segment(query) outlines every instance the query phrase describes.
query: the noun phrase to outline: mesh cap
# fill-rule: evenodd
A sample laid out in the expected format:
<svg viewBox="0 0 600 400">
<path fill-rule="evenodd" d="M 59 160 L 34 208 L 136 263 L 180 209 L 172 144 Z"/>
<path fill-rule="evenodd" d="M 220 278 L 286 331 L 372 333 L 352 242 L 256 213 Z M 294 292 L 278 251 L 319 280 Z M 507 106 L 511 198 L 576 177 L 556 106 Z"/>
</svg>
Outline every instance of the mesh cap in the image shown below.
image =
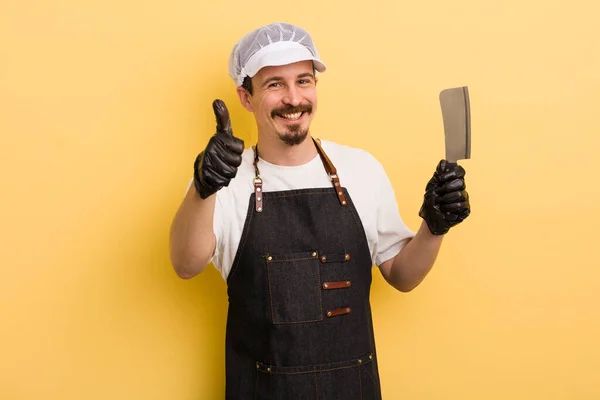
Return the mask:
<svg viewBox="0 0 600 400">
<path fill-rule="evenodd" d="M 268 66 L 277 66 L 289 64 L 301 61 L 312 60 L 316 71 L 324 73 L 326 67 L 320 60 L 318 52 L 308 32 L 297 26 L 285 23 L 274 23 L 259 28 L 247 34 L 237 42 L 232 51 L 229 61 L 229 75 L 235 82 L 237 86 L 241 86 L 245 77 L 252 77 L 262 68 Z"/>
</svg>

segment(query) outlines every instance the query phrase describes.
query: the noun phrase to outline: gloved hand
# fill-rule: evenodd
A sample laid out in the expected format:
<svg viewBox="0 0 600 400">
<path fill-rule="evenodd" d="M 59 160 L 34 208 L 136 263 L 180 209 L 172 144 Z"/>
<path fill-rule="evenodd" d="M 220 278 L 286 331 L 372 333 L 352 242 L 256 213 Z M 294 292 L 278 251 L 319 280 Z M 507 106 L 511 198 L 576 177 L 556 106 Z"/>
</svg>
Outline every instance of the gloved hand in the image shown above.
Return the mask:
<svg viewBox="0 0 600 400">
<path fill-rule="evenodd" d="M 229 114 L 224 102 L 216 99 L 213 103 L 213 108 L 217 122 L 216 133 L 210 138 L 205 150 L 200 153 L 197 157 L 194 164 L 194 182 L 195 188 L 202 199 L 205 199 L 222 188 L 229 185 L 231 179 L 236 176 L 238 167 L 241 165 L 244 148 L 244 141 L 233 136 Z"/>
<path fill-rule="evenodd" d="M 439 163 L 433 176 L 427 184 L 423 203 L 418 215 L 425 220 L 432 234 L 437 235 L 442 235 L 448 232 L 450 228 L 458 224 L 467 218 L 470 214 L 470 206 L 468 194 L 465 189 L 466 187 L 464 179 L 465 171 L 460 165 L 442 160 Z"/>
</svg>

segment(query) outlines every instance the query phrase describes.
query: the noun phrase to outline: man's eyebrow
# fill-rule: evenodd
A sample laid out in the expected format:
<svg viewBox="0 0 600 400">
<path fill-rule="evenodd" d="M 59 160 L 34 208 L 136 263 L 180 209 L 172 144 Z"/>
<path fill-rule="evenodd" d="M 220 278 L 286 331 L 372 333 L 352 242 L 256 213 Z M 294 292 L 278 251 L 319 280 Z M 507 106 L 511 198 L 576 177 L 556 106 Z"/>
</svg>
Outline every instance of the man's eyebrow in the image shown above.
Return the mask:
<svg viewBox="0 0 600 400">
<path fill-rule="evenodd" d="M 269 78 L 263 82 L 263 86 L 264 86 L 272 82 L 278 81 L 282 81 L 283 79 L 283 77 L 278 76 L 274 76 Z"/>
<path fill-rule="evenodd" d="M 310 77 L 314 79 L 314 75 L 311 73 L 307 73 L 309 72 L 301 74 L 296 78 L 303 78 Z"/>
<path fill-rule="evenodd" d="M 262 86 L 265 86 L 273 82 L 282 81 L 284 78 L 280 76 L 275 76 L 269 78 L 263 82 Z M 313 79 L 314 79 L 314 75 L 313 73 L 305 72 L 307 73 L 298 74 L 297 79 L 309 77 Z"/>
</svg>

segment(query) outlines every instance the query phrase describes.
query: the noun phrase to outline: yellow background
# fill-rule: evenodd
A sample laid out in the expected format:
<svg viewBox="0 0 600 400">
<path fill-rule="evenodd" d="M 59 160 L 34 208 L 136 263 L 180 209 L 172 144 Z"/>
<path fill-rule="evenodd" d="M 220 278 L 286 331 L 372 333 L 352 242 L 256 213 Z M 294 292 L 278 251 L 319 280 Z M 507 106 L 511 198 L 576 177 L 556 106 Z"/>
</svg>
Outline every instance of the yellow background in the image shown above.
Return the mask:
<svg viewBox="0 0 600 400">
<path fill-rule="evenodd" d="M 239 104 L 227 72 L 227 57 L 235 41 L 252 28 L 278 20 L 296 23 L 310 30 L 329 69 L 318 82 L 320 109 L 313 126 L 313 135 L 370 150 L 385 166 L 396 190 L 402 217 L 415 230 L 424 187 L 443 153 L 443 128 L 437 95 L 443 88 L 468 85 L 471 96 L 474 158 L 464 162 L 473 215 L 447 237 L 435 268 L 422 285 L 408 295 L 394 291 L 376 271 L 372 297 L 384 399 L 600 399 L 600 298 L 598 149 L 600 96 L 599 7 L 594 1 L 360 1 L 304 3 L 170 0 L 36 1 L 1 0 L 0 5 L 0 224 L 0 399 L 219 399 L 224 392 L 224 334 L 227 302 L 225 284 L 213 268 L 188 282 L 175 276 L 168 259 L 168 228 L 190 177 L 193 160 L 214 130 L 211 100 L 222 97 L 231 109 L 234 132 L 250 145 L 257 139 L 253 118 Z"/>
</svg>

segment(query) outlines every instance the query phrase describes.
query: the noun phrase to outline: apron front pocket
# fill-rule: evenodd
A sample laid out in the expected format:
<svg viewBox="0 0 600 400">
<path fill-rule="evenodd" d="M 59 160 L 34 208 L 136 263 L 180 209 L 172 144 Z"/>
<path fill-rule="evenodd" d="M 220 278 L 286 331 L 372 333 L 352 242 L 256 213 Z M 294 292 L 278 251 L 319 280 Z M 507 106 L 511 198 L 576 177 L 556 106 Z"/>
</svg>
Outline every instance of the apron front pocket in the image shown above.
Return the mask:
<svg viewBox="0 0 600 400">
<path fill-rule="evenodd" d="M 372 353 L 365 356 L 341 362 L 297 367 L 280 367 L 257 362 L 257 373 L 254 399 L 258 400 L 271 399 L 307 399 L 330 400 L 369 400 L 376 399 L 374 387 Z"/>
<path fill-rule="evenodd" d="M 304 323 L 321 321 L 323 317 L 321 291 L 320 265 L 317 250 L 304 252 L 281 255 L 273 255 L 269 254 L 265 256 L 267 271 L 271 316 L 273 324 L 285 324 Z"/>
</svg>

